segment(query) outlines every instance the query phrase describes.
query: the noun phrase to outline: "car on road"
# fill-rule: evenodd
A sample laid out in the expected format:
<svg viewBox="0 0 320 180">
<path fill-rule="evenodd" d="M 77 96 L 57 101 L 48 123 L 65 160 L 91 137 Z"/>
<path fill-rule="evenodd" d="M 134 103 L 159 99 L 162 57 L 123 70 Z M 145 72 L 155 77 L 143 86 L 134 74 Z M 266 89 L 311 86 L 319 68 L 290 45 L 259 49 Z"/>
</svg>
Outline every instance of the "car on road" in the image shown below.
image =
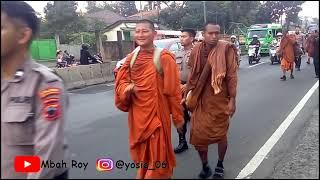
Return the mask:
<svg viewBox="0 0 320 180">
<path fill-rule="evenodd" d="M 175 54 L 179 51 L 182 50 L 182 46 L 179 38 L 169 38 L 171 39 L 166 39 L 156 40 L 154 41 L 154 45 L 159 48 L 167 49 L 168 50 L 174 54 Z M 126 57 L 117 62 L 116 66 L 113 71 L 115 79 L 117 74 L 117 73 L 124 63 L 126 59 Z"/>
</svg>

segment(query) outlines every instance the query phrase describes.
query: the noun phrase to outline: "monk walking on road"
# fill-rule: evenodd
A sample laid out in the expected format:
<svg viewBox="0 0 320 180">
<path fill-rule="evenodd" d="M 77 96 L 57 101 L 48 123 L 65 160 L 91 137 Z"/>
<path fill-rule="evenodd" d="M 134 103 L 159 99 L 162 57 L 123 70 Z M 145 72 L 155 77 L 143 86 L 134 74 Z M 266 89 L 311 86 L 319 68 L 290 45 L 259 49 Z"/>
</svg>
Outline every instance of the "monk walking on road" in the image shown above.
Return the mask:
<svg viewBox="0 0 320 180">
<path fill-rule="evenodd" d="M 293 79 L 294 79 L 293 73 L 293 69 L 295 58 L 294 49 L 296 41 L 294 35 L 290 35 L 289 36 L 288 31 L 286 31 L 280 43 L 279 53 L 281 57 L 281 68 L 283 72 L 283 76 L 280 79 L 284 81 L 286 80 L 286 71 L 289 71 L 290 69 L 290 78 Z"/>
<path fill-rule="evenodd" d="M 142 179 L 147 178 L 164 178 L 166 179 L 171 178 L 176 162 L 171 140 L 171 120 L 170 113 L 176 127 L 181 131 L 184 123 L 181 103 L 181 99 L 180 79 L 178 69 L 173 55 L 168 51 L 164 50 L 160 51 L 159 56 L 157 56 L 158 49 L 154 46 L 153 41 L 156 35 L 154 24 L 148 20 L 142 20 L 137 23 L 134 36 L 137 43 L 140 47 L 136 49 L 133 53 L 129 54 L 124 64 L 118 73 L 115 86 L 115 102 L 117 107 L 121 110 L 129 113 L 128 119 L 129 129 L 129 144 L 131 157 L 135 163 L 141 163 L 150 165 L 147 168 L 143 167 L 138 169 L 136 178 Z"/>
<path fill-rule="evenodd" d="M 186 103 L 189 110 L 192 111 L 190 139 L 190 143 L 194 145 L 200 156 L 202 163 L 202 170 L 199 175 L 200 178 L 207 178 L 213 174 L 208 164 L 208 145 L 218 143 L 218 162 L 215 170 L 214 177 L 220 178 L 224 176 L 224 171 L 223 162 L 227 148 L 227 135 L 229 124 L 229 120 L 234 114 L 236 107 L 237 71 L 237 49 L 230 42 L 219 40 L 220 26 L 212 23 L 207 23 L 204 28 L 203 37 L 204 35 L 204 41 L 196 45 L 192 50 L 188 64 L 191 71 L 188 82 L 187 89 Z"/>
</svg>

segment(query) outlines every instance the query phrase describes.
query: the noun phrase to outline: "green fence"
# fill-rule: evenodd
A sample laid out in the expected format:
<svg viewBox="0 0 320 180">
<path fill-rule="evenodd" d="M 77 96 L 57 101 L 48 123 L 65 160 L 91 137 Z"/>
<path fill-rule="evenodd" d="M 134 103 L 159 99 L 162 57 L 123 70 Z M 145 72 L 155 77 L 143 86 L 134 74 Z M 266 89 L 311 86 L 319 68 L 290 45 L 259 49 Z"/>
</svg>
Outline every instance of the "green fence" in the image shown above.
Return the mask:
<svg viewBox="0 0 320 180">
<path fill-rule="evenodd" d="M 38 39 L 33 41 L 30 48 L 31 54 L 33 59 L 40 61 L 55 61 L 56 57 L 56 52 L 57 50 L 56 43 L 55 39 Z"/>
</svg>

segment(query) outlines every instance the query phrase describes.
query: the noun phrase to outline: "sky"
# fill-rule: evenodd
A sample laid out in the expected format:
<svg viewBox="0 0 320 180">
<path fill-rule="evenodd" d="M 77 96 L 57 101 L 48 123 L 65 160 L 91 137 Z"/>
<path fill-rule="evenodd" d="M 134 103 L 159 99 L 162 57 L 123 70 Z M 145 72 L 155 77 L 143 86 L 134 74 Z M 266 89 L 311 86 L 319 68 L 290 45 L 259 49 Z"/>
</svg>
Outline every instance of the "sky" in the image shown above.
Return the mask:
<svg viewBox="0 0 320 180">
<path fill-rule="evenodd" d="M 319 1 L 307 1 L 300 7 L 302 7 L 302 11 L 299 14 L 299 16 L 303 17 L 305 16 L 310 17 L 314 17 L 319 18 Z M 24 1 L 30 4 L 36 11 L 42 14 L 43 14 L 43 10 L 46 5 L 49 1 Z M 84 12 L 87 5 L 86 1 L 78 1 L 78 10 L 82 10 Z M 136 1 L 136 6 L 139 11 L 140 8 L 140 1 Z M 142 1 L 142 9 L 146 2 L 147 1 Z M 99 2 L 98 0 L 97 2 Z"/>
</svg>

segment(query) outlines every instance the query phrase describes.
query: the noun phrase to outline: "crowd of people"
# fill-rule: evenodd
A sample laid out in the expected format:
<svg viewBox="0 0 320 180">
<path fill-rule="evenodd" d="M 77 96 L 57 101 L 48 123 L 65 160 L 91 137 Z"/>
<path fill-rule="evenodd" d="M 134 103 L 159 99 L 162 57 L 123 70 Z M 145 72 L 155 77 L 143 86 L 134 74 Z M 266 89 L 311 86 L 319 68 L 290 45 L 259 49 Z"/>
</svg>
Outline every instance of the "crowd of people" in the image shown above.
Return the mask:
<svg viewBox="0 0 320 180">
<path fill-rule="evenodd" d="M 187 127 L 186 123 L 191 120 L 190 142 L 197 149 L 202 165 L 202 170 L 199 174 L 199 178 L 206 178 L 212 175 L 219 178 L 224 176 L 224 169 L 223 162 L 227 148 L 227 135 L 230 119 L 235 112 L 238 62 L 238 49 L 230 42 L 219 40 L 220 26 L 213 23 L 208 23 L 204 26 L 203 41 L 193 44 L 195 36 L 195 31 L 191 29 L 184 29 L 180 38 L 184 49 L 175 55 L 165 49 L 161 50 L 158 60 L 152 60 L 158 51 L 153 42 L 156 33 L 153 22 L 146 20 L 142 20 L 137 23 L 134 36 L 139 47 L 139 53 L 134 52 L 128 55 L 125 62 L 116 76 L 115 89 L 115 104 L 121 110 L 129 113 L 129 135 L 130 153 L 134 162 L 144 162 L 150 164 L 154 164 L 156 160 L 169 163 L 166 168 L 153 170 L 143 169 L 138 169 L 136 178 L 171 178 L 176 164 L 174 153 L 180 153 L 188 149 L 186 138 Z M 208 145 L 218 143 L 218 161 L 213 173 L 208 162 Z M 174 150 L 172 147 L 170 113 L 179 135 L 179 144 Z M 157 71 L 157 61 L 160 61 L 161 70 Z"/>
<path fill-rule="evenodd" d="M 295 34 L 289 34 L 288 30 L 284 31 L 283 37 L 280 37 L 280 45 L 277 51 L 279 58 L 280 56 L 281 62 L 281 67 L 283 75 L 280 79 L 284 81 L 287 79 L 286 76 L 286 72 L 290 70 L 290 78 L 294 80 L 294 74 L 293 76 L 294 69 L 295 67 L 297 71 L 300 71 L 301 63 L 301 58 L 304 53 L 304 50 L 308 55 L 307 65 L 308 64 L 310 64 L 310 58 L 313 58 L 313 62 L 316 76 L 315 77 L 315 78 L 319 78 L 319 50 L 318 46 L 319 40 L 318 41 L 319 37 L 318 31 L 315 30 L 314 32 L 310 33 L 304 44 L 304 38 L 299 30 L 299 28 L 297 28 Z"/>
</svg>

